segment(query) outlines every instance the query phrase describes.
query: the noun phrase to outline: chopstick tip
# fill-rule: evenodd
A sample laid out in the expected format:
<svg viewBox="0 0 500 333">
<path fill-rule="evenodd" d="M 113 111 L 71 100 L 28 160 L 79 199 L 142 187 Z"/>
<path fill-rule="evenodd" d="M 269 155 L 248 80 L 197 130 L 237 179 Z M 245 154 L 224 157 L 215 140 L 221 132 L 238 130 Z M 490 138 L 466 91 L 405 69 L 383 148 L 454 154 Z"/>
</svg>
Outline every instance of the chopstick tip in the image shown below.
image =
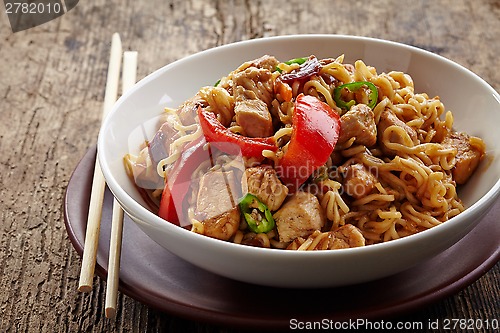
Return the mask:
<svg viewBox="0 0 500 333">
<path fill-rule="evenodd" d="M 111 307 L 107 307 L 105 310 L 105 314 L 106 318 L 111 319 L 115 318 L 116 314 L 116 309 Z"/>
<path fill-rule="evenodd" d="M 118 32 L 115 32 L 112 36 L 112 44 L 111 42 L 112 47 L 116 48 L 117 51 L 119 51 L 121 57 L 121 52 L 122 44 L 120 36 Z"/>
<path fill-rule="evenodd" d="M 78 287 L 78 291 L 81 292 L 90 292 L 92 290 L 92 286 L 86 285 L 81 285 Z"/>
<path fill-rule="evenodd" d="M 124 57 L 126 57 L 137 58 L 138 54 L 138 51 L 125 51 L 124 53 Z"/>
</svg>

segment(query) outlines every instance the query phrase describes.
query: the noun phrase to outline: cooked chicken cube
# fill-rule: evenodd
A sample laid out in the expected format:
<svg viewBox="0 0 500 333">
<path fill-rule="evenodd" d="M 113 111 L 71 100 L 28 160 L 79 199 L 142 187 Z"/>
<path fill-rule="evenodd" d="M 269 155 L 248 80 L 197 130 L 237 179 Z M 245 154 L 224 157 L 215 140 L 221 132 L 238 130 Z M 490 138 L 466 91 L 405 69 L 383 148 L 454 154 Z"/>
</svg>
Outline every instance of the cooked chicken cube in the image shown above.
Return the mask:
<svg viewBox="0 0 500 333">
<path fill-rule="evenodd" d="M 335 237 L 334 243 L 330 246 L 330 249 L 345 248 L 349 248 L 356 247 L 365 246 L 365 239 L 363 235 L 359 229 L 355 226 L 351 224 L 347 224 L 340 227 L 333 231 L 332 231 Z"/>
<path fill-rule="evenodd" d="M 203 221 L 203 234 L 210 237 L 219 239 L 224 240 L 228 240 L 235 235 L 238 230 L 239 226 L 240 218 L 240 211 L 238 205 L 230 210 L 218 215 Z"/>
<path fill-rule="evenodd" d="M 346 166 L 341 167 L 341 170 L 344 176 L 343 183 L 344 189 L 347 194 L 356 199 L 359 199 L 369 194 L 374 188 L 377 181 L 376 177 L 371 173 L 366 166 L 360 163 L 357 163 Z"/>
<path fill-rule="evenodd" d="M 471 144 L 470 136 L 465 133 L 460 133 L 454 132 L 443 140 L 443 145 L 458 149 L 455 157 L 456 163 L 452 171 L 453 178 L 457 184 L 465 184 L 479 164 L 484 153 L 482 147 L 475 146 Z"/>
<path fill-rule="evenodd" d="M 253 67 L 249 67 L 243 71 L 235 74 L 233 78 L 233 84 L 232 88 L 235 101 L 234 111 L 236 115 L 236 121 L 243 129 L 246 135 L 252 137 L 267 137 L 272 135 L 273 131 L 272 117 L 268 109 L 274 97 L 274 88 L 270 70 Z"/>
<path fill-rule="evenodd" d="M 307 239 L 300 237 L 296 238 L 287 248 L 289 250 L 331 250 L 356 247 L 365 246 L 365 239 L 360 230 L 352 224 L 347 224 L 340 227 L 333 231 L 323 232 L 323 233 L 318 230 L 314 231 Z"/>
<path fill-rule="evenodd" d="M 253 67 L 259 69 L 266 69 L 272 72 L 276 69 L 276 67 L 279 63 L 279 61 L 273 56 L 265 55 L 261 57 L 256 59 L 245 62 L 238 67 L 232 74 L 236 73 L 241 72 L 247 69 L 248 68 Z"/>
<path fill-rule="evenodd" d="M 381 114 L 377 129 L 378 137 L 379 142 L 381 142 L 381 147 L 384 152 L 389 155 L 395 155 L 396 152 L 387 147 L 384 143 L 382 139 L 384 133 L 389 127 L 394 126 L 400 127 L 407 134 L 410 139 L 412 144 L 414 145 L 418 144 L 417 134 L 416 131 L 401 120 L 390 110 L 384 110 Z M 397 143 L 405 145 L 404 138 L 400 135 L 394 132 L 388 138 L 391 143 Z"/>
<path fill-rule="evenodd" d="M 280 241 L 285 242 L 293 241 L 296 237 L 306 237 L 313 233 L 316 230 L 320 230 L 325 224 L 326 218 L 318 200 L 316 196 L 310 193 L 299 191 L 289 198 L 277 212 L 273 216 L 275 220 L 279 236 Z"/>
<path fill-rule="evenodd" d="M 147 153 L 149 153 L 151 158 L 153 167 L 157 165 L 159 161 L 169 156 L 170 148 L 171 143 L 179 137 L 178 132 L 174 127 L 176 122 L 172 119 L 176 117 L 171 114 L 163 117 L 165 119 L 163 123 L 153 138 L 153 139 L 148 142 Z"/>
<path fill-rule="evenodd" d="M 339 144 L 343 144 L 355 136 L 355 143 L 369 147 L 374 145 L 377 140 L 377 128 L 375 123 L 373 111 L 367 106 L 363 104 L 359 104 L 354 106 L 340 118 L 341 126 L 340 135 L 338 141 Z"/>
<path fill-rule="evenodd" d="M 161 126 L 154 136 L 140 152 L 138 156 L 127 155 L 125 160 L 130 175 L 134 177 L 136 184 L 141 187 L 147 189 L 153 189 L 162 188 L 164 185 L 164 179 L 160 177 L 156 169 L 158 162 L 169 156 L 170 145 L 178 136 L 177 131 L 174 127 L 175 122 L 169 121 L 169 117 L 164 117 L 165 121 Z"/>
<path fill-rule="evenodd" d="M 271 212 L 279 209 L 288 195 L 288 188 L 282 184 L 278 177 L 274 168 L 267 166 L 259 166 L 257 167 L 253 167 L 246 169 L 243 178 L 244 185 L 243 186 L 246 192 L 253 194 L 267 206 Z"/>
<path fill-rule="evenodd" d="M 209 171 L 202 176 L 200 180 L 199 191 L 197 196 L 196 207 L 198 214 L 202 214 L 207 218 L 216 216 L 233 208 L 237 203 L 238 192 L 236 178 L 233 171 Z"/>
<path fill-rule="evenodd" d="M 277 65 L 279 64 L 279 61 L 273 56 L 265 55 L 261 57 L 252 61 L 252 66 L 259 68 L 267 69 L 267 70 L 271 71 L 271 72 L 275 70 Z"/>
<path fill-rule="evenodd" d="M 244 130 L 246 135 L 250 137 L 267 137 L 273 135 L 273 129 L 272 118 L 266 104 L 259 99 L 240 99 L 236 101 L 234 110 L 236 115 L 236 121 Z"/>
<path fill-rule="evenodd" d="M 234 96 L 237 100 L 242 97 L 245 99 L 260 99 L 269 107 L 274 97 L 274 88 L 271 71 L 254 67 L 250 67 L 245 70 L 234 74 L 232 87 L 234 92 Z"/>
<path fill-rule="evenodd" d="M 203 225 L 203 234 L 212 237 L 227 240 L 233 236 L 238 229 L 240 220 L 239 209 L 237 203 L 237 199 L 239 195 L 236 178 L 232 171 L 209 171 L 200 178 L 200 184 L 196 202 L 196 217 L 201 220 Z"/>
<path fill-rule="evenodd" d="M 182 124 L 186 126 L 196 123 L 197 115 L 197 111 L 200 106 L 206 106 L 206 100 L 205 102 L 198 92 L 196 95 L 182 103 L 177 110 L 177 112 L 182 123 Z"/>
</svg>

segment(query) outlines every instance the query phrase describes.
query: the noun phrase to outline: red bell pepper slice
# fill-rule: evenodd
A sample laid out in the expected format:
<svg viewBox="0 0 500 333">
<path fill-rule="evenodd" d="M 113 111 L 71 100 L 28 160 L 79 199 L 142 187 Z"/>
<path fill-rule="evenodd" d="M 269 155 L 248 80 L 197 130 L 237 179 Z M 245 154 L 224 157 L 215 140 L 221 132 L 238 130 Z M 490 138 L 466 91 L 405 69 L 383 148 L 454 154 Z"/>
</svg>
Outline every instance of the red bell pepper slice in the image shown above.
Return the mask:
<svg viewBox="0 0 500 333">
<path fill-rule="evenodd" d="M 190 224 L 183 209 L 183 202 L 190 188 L 191 182 L 191 177 L 196 168 L 203 162 L 210 159 L 210 151 L 203 148 L 206 143 L 206 139 L 202 136 L 188 144 L 187 144 L 180 156 L 175 163 L 172 169 L 167 176 L 159 207 L 158 215 L 162 218 L 174 224 L 178 225 L 185 226 Z"/>
<path fill-rule="evenodd" d="M 198 110 L 199 121 L 206 140 L 214 144 L 219 150 L 232 154 L 237 154 L 234 150 L 234 145 L 240 148 L 242 156 L 247 157 L 254 157 L 261 158 L 263 150 L 277 151 L 277 147 L 275 143 L 274 137 L 256 138 L 246 137 L 232 132 L 218 121 L 215 114 L 199 107 Z M 216 143 L 222 143 L 219 145 Z"/>
<path fill-rule="evenodd" d="M 276 168 L 279 175 L 284 184 L 288 187 L 293 194 L 309 177 L 317 168 L 325 164 L 333 150 L 338 139 L 340 128 L 340 117 L 329 105 L 312 96 L 300 94 L 296 99 L 294 112 L 292 120 L 292 134 L 288 147 Z"/>
<path fill-rule="evenodd" d="M 158 214 L 159 216 L 167 221 L 177 225 L 180 225 L 178 214 L 175 206 L 174 199 L 169 187 L 168 182 L 165 182 L 164 188 L 162 194 Z"/>
</svg>

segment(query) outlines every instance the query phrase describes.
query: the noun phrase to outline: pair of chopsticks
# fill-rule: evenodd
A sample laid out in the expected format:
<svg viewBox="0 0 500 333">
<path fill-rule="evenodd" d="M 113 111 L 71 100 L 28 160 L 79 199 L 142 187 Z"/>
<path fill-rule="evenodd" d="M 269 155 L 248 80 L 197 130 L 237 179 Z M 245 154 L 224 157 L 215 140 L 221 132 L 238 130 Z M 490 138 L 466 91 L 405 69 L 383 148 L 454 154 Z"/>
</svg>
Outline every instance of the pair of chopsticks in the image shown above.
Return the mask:
<svg viewBox="0 0 500 333">
<path fill-rule="evenodd" d="M 85 240 L 78 291 L 83 292 L 91 292 L 96 261 L 105 188 L 105 180 L 100 167 L 98 156 L 95 164 Z M 122 93 L 126 92 L 136 81 L 137 59 L 137 51 L 128 51 L 122 52 L 122 46 L 119 33 L 113 34 L 110 55 L 102 117 L 105 118 L 117 100 L 120 75 L 120 69 L 123 55 Z M 113 208 L 107 281 L 105 314 L 107 318 L 114 318 L 116 314 L 122 237 L 124 212 L 115 198 Z"/>
</svg>

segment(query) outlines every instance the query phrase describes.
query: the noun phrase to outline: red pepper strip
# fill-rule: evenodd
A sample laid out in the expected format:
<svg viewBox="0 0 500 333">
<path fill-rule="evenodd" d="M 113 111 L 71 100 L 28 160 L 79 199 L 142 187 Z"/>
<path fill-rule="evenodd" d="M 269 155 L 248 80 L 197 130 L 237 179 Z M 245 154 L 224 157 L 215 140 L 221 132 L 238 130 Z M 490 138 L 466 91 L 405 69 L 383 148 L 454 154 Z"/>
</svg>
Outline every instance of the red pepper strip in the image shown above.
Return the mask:
<svg viewBox="0 0 500 333">
<path fill-rule="evenodd" d="M 203 149 L 206 142 L 205 138 L 202 136 L 188 144 L 187 144 L 180 156 L 175 163 L 172 169 L 167 176 L 162 194 L 158 215 L 162 218 L 174 224 L 184 226 L 191 224 L 186 218 L 182 205 L 185 198 L 190 188 L 191 182 L 191 175 L 200 164 L 210 158 L 210 151 Z"/>
<path fill-rule="evenodd" d="M 206 111 L 199 107 L 198 110 L 199 121 L 207 141 L 215 144 L 218 149 L 227 153 L 235 155 L 234 145 L 237 145 L 241 150 L 242 157 L 262 157 L 262 151 L 265 150 L 277 151 L 277 147 L 275 143 L 274 137 L 254 138 L 246 137 L 232 132 L 218 121 L 214 113 Z M 217 143 L 230 143 L 228 144 L 223 144 L 217 145 Z M 234 149 L 230 149 L 232 145 Z"/>
<path fill-rule="evenodd" d="M 173 196 L 171 192 L 167 181 L 165 185 L 162 193 L 158 215 L 165 220 L 174 224 L 180 225 L 179 218 L 175 206 Z"/>
<path fill-rule="evenodd" d="M 338 114 L 327 104 L 312 96 L 307 96 L 300 94 L 296 99 L 294 112 L 292 120 L 292 133 L 288 148 L 279 162 L 277 169 L 278 174 L 285 185 L 290 189 L 291 193 L 295 192 L 308 178 L 314 170 L 326 163 L 335 146 L 339 135 L 340 127 L 340 119 Z"/>
</svg>

